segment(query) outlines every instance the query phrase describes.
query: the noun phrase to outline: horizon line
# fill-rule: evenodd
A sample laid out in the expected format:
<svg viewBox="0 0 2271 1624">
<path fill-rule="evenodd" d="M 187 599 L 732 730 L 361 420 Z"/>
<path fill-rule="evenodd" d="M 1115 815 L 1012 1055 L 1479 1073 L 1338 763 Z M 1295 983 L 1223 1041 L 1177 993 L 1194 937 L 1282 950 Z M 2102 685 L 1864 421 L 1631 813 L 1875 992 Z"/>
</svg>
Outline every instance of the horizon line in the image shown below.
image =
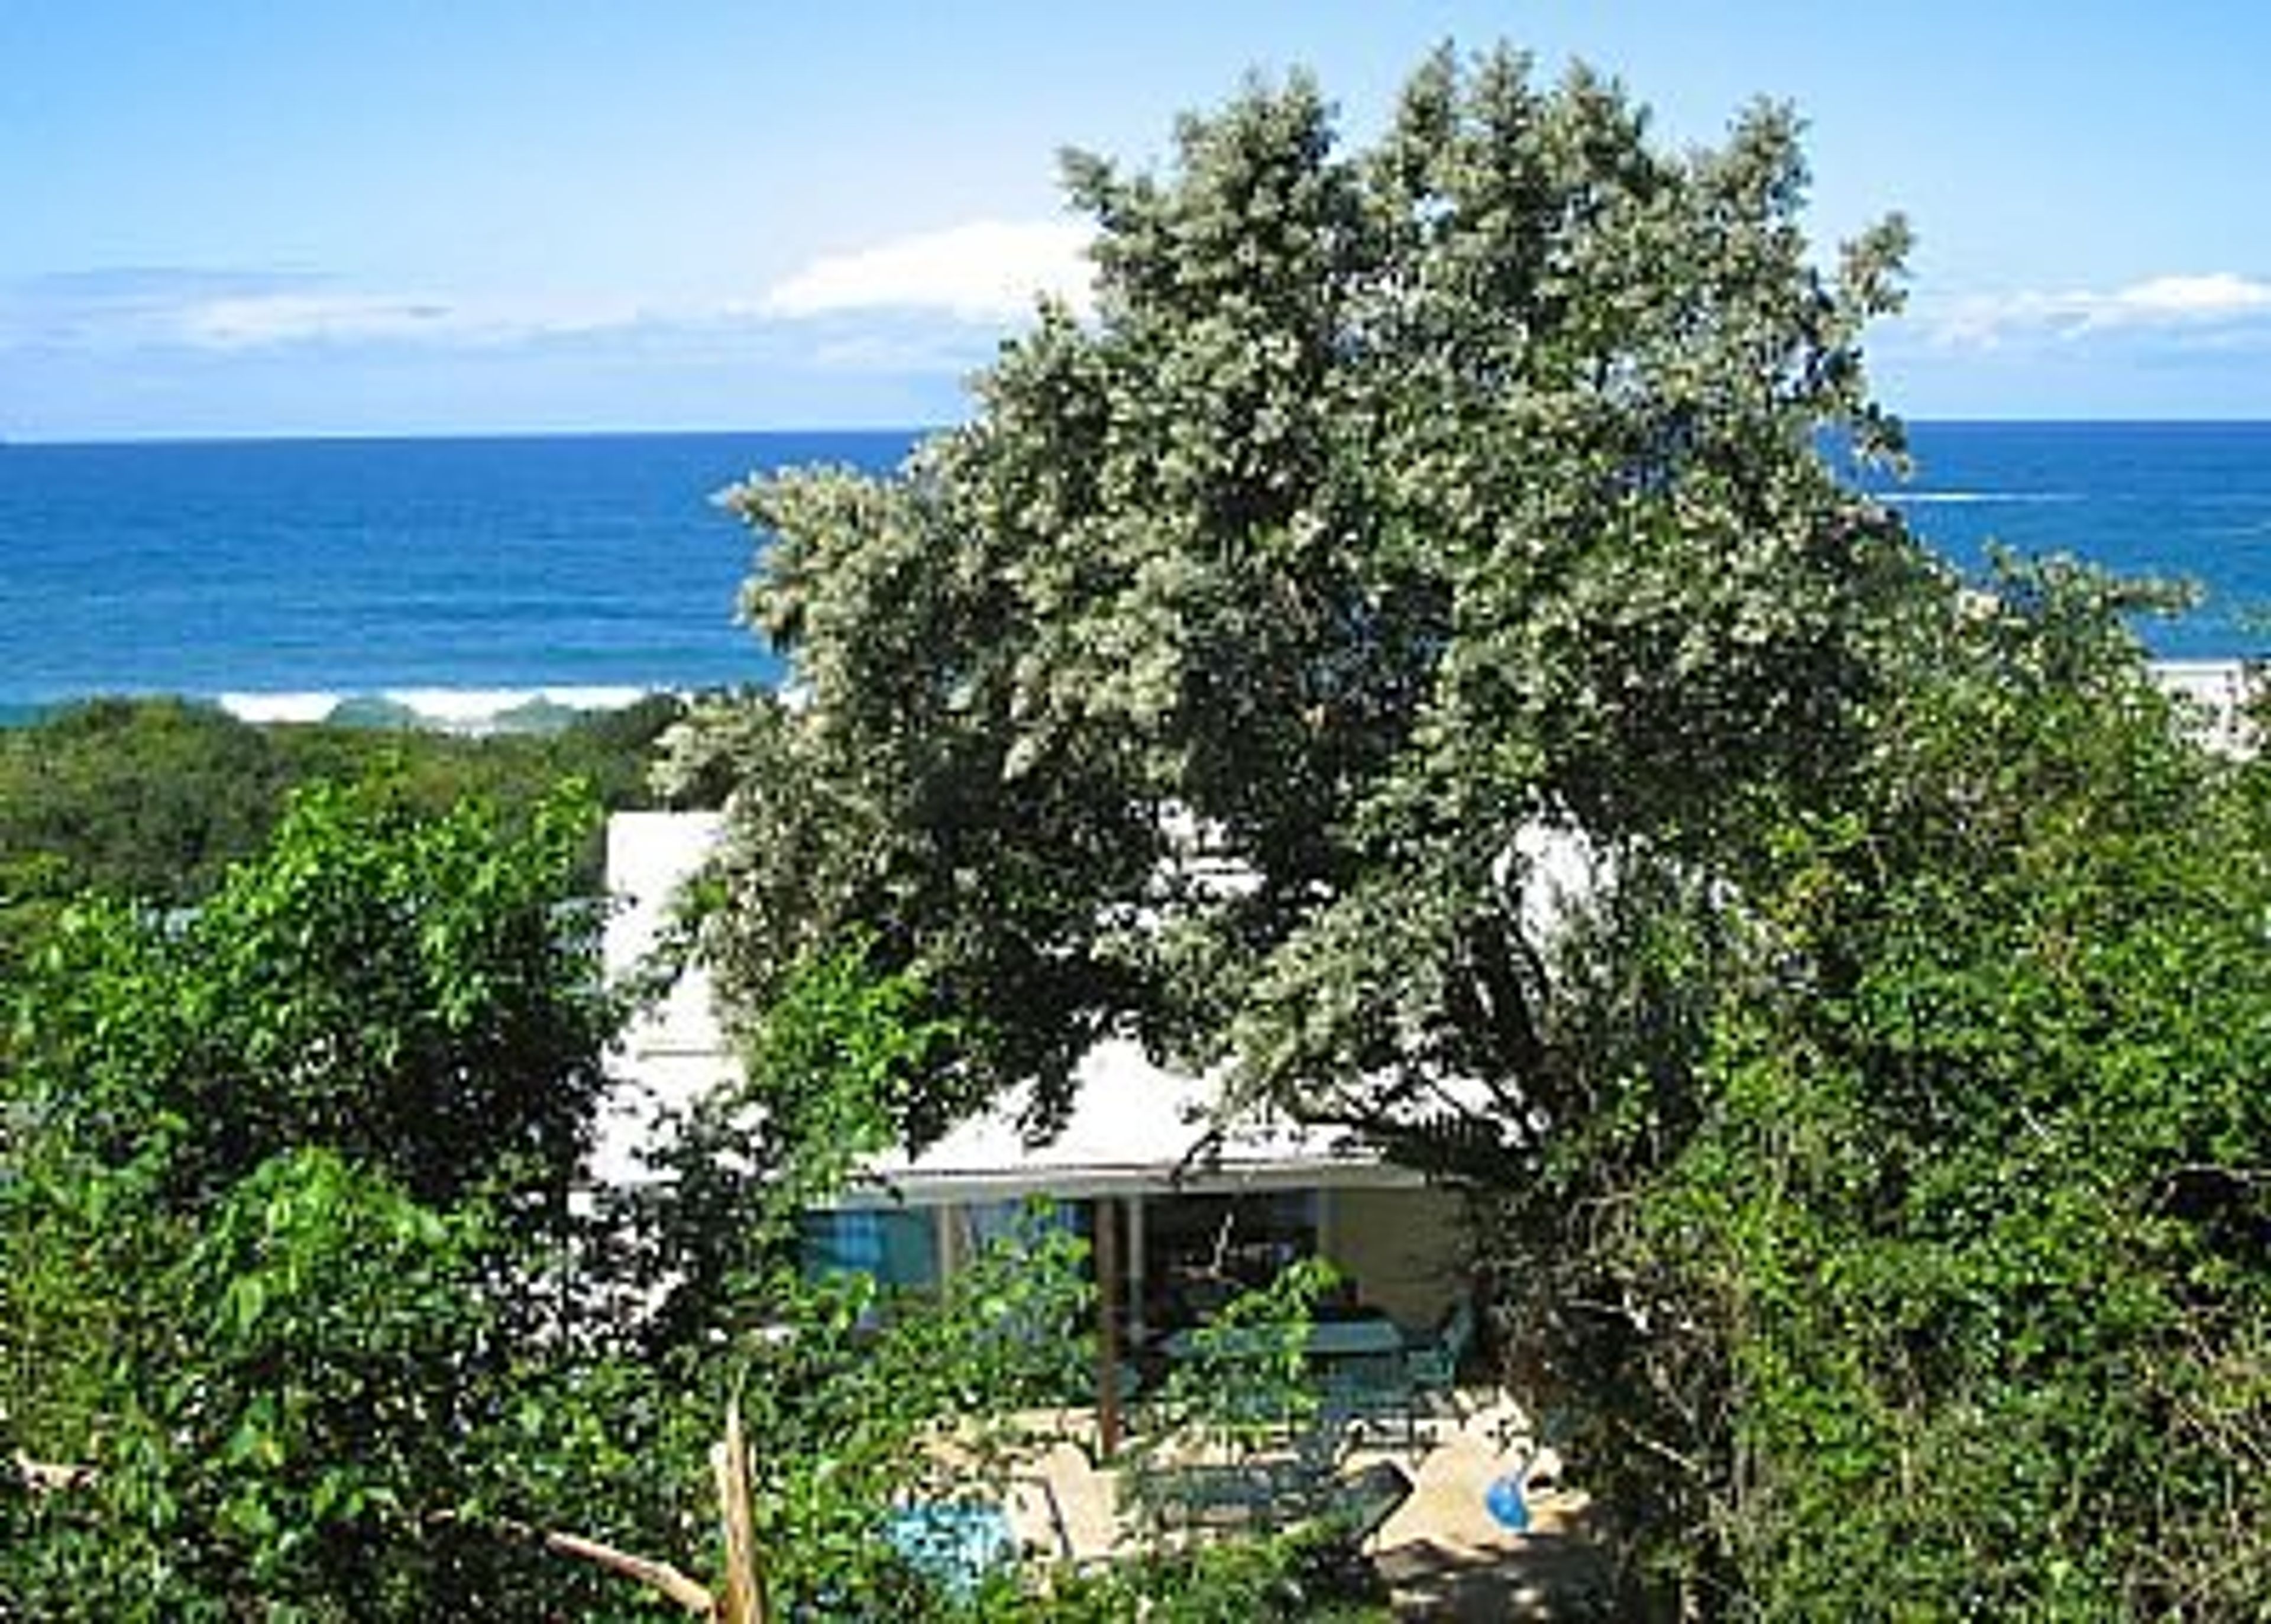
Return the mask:
<svg viewBox="0 0 2271 1624">
<path fill-rule="evenodd" d="M 961 427 L 965 420 L 924 424 L 823 423 L 792 425 L 647 428 L 626 427 L 257 430 L 205 432 L 137 432 L 111 435 L 0 435 L 0 450 L 279 443 L 392 443 L 440 442 L 843 436 L 901 436 L 917 439 Z M 2209 413 L 2043 415 L 2032 413 L 1895 414 L 1902 426 L 1942 426 L 2150 428 L 2166 426 L 2220 427 L 2271 426 L 2271 413 L 2250 415 Z"/>
</svg>

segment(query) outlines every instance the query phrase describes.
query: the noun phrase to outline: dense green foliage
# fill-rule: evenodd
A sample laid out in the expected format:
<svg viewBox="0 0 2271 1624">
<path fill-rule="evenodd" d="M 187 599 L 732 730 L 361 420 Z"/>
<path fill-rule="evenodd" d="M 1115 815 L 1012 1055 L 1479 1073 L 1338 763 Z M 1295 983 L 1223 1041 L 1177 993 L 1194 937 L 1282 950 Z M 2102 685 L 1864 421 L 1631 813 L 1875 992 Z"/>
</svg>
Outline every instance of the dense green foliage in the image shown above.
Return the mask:
<svg viewBox="0 0 2271 1624">
<path fill-rule="evenodd" d="M 2219 764 L 2184 740 L 2121 624 L 2130 596 L 2066 566 L 2017 567 L 1969 594 L 1841 475 L 1825 447 L 1896 440 L 1865 386 L 1859 332 L 1893 303 L 1904 232 L 1880 227 L 1821 271 L 1798 229 L 1806 174 L 1789 115 L 1754 109 L 1716 151 L 1664 153 L 1621 93 L 1582 72 L 1543 92 L 1505 55 L 1424 66 L 1377 144 L 1346 154 L 1314 88 L 1260 86 L 1181 129 L 1164 179 L 1073 157 L 1072 194 L 1099 226 L 1095 318 L 1052 310 L 979 381 L 980 413 L 885 481 L 823 472 L 753 481 L 736 498 L 763 544 L 745 607 L 793 668 L 796 703 L 708 711 L 672 751 L 681 766 L 739 777 L 711 943 L 727 987 L 762 1010 L 813 948 L 852 928 L 955 1017 L 949 1073 L 905 1113 L 911 1132 L 1014 1079 L 1038 1081 L 1046 1119 L 1098 1033 L 1122 1030 L 1311 1119 L 1350 1124 L 1478 1195 L 1509 1368 L 1537 1390 L 1629 1561 L 1635 1606 L 1773 1617 L 2251 1615 L 2267 1607 L 2267 1319 L 2263 769 Z"/>
<path fill-rule="evenodd" d="M 883 1301 L 864 1276 L 809 1284 L 797 1275 L 793 1212 L 831 1192 L 914 1082 L 931 1039 L 905 987 L 870 972 L 856 947 L 817 957 L 752 1032 L 749 1083 L 698 1113 L 637 1198 L 572 1203 L 620 996 L 597 980 L 598 905 L 579 891 L 590 803 L 557 795 L 513 815 L 474 801 L 436 816 L 371 787 L 302 791 L 264 849 L 233 867 L 195 909 L 163 913 L 91 896 L 65 908 L 11 987 L 0 1126 L 0 1614 L 55 1620 L 642 1618 L 666 1605 L 636 1583 L 545 1546 L 560 1531 L 709 1573 L 718 1514 L 705 1458 L 729 1401 L 748 1420 L 756 1540 L 781 1616 L 911 1620 L 1049 1610 L 1009 1579 L 969 1599 L 913 1568 L 882 1538 L 888 1507 L 997 1490 L 1019 1440 L 992 1419 L 1074 1387 L 1089 1366 L 1081 1249 L 1069 1231 L 1042 1222 L 979 1257 L 928 1301 Z M 1173 1585 L 1187 1601 L 1251 1593 L 1294 1561 L 1291 1553 L 1203 1575 L 1174 1567 L 1080 1590 L 1097 1608 Z M 736 1112 L 764 1119 L 764 1132 L 730 1132 Z"/>
<path fill-rule="evenodd" d="M 376 794 L 317 791 L 297 800 L 259 860 L 236 866 L 194 912 L 169 915 L 95 897 L 66 910 L 11 990 L 0 1159 L 0 1420 L 12 1450 L 92 1468 L 89 1487 L 56 1499 L 45 1534 L 9 1543 L 4 1592 L 36 1616 L 226 1617 L 258 1598 L 292 1616 L 335 1616 L 341 1598 L 368 1597 L 366 1617 L 430 1616 L 433 1594 L 480 1594 L 495 1568 L 428 1535 L 474 1494 L 482 1463 L 467 1441 L 494 1420 L 529 1338 L 559 1334 L 558 1267 L 572 1238 L 569 1189 L 585 1148 L 614 1005 L 596 982 L 597 905 L 569 903 L 592 820 L 583 803 L 551 799 L 515 826 L 477 803 L 429 820 Z"/>
<path fill-rule="evenodd" d="M 388 777 L 410 803 L 437 813 L 473 794 L 516 806 L 531 806 L 566 778 L 586 780 L 608 808 L 645 805 L 648 746 L 685 708 L 676 697 L 659 695 L 621 711 L 577 717 L 555 732 L 476 736 L 321 725 L 253 726 L 219 709 L 171 699 L 101 699 L 70 707 L 28 726 L 0 729 L 0 956 L 71 898 L 89 890 L 167 905 L 187 905 L 210 891 L 228 863 L 257 851 L 281 815 L 288 791 L 302 784 Z"/>
<path fill-rule="evenodd" d="M 2262 765 L 2217 761 L 2188 742 L 2113 615 L 2123 597 L 2084 574 L 2053 567 L 2006 579 L 1999 605 L 1951 621 L 1871 719 L 1874 748 L 1828 807 L 1791 811 L 1760 844 L 1737 907 L 1657 913 L 1613 938 L 1633 985 L 1679 987 L 1694 1014 L 1674 1054 L 1627 1047 L 1599 1071 L 1600 1107 L 1540 1181 L 1500 1191 L 1509 1329 L 1655 1581 L 1715 1615 L 2067 1618 L 2253 1616 L 2271 1599 L 2271 1187 L 2262 1175 L 2271 1123 L 2260 1091 L 2271 995 Z"/>
</svg>

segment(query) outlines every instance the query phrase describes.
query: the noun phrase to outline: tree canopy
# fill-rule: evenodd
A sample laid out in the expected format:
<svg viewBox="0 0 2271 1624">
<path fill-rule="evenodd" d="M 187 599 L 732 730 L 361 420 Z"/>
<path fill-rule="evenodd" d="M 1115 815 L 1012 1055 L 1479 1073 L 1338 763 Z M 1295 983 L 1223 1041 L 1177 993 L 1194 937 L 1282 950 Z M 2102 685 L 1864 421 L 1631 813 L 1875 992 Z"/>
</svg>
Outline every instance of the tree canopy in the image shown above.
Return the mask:
<svg viewBox="0 0 2271 1624">
<path fill-rule="evenodd" d="M 733 499 L 764 541 L 744 609 L 791 667 L 791 701 L 709 724 L 742 782 L 715 947 L 729 988 L 759 1009 L 810 946 L 855 923 L 969 1023 L 967 1096 L 1031 1077 L 1057 1110 L 1073 1064 L 1103 1030 L 1130 1027 L 1194 1066 L 1232 1057 L 1247 1084 L 1313 1114 L 1417 1125 L 1434 1084 L 1456 1076 L 1516 1098 L 1543 1086 L 1546 1041 L 1519 919 L 1521 831 L 1557 823 L 1607 846 L 1707 853 L 1766 785 L 1816 780 L 1842 757 L 1888 610 L 1926 571 L 1900 526 L 1837 479 L 1823 436 L 1880 446 L 1892 431 L 1864 387 L 1861 329 L 1895 303 L 1904 228 L 1888 220 L 1821 267 L 1798 227 L 1806 175 L 1791 114 L 1758 106 L 1714 150 L 1665 152 L 1622 91 L 1580 69 L 1545 89 L 1506 50 L 1463 67 L 1448 50 L 1420 68 L 1374 145 L 1345 152 L 1326 101 L 1307 80 L 1253 85 L 1219 113 L 1183 121 L 1164 178 L 1069 155 L 1068 190 L 1098 226 L 1094 318 L 1051 306 L 978 383 L 979 411 L 889 480 L 808 471 L 750 482 Z"/>
<path fill-rule="evenodd" d="M 384 777 L 412 803 L 437 814 L 473 794 L 527 808 L 568 778 L 586 778 L 609 808 L 646 804 L 645 758 L 653 738 L 684 709 L 675 696 L 655 694 L 619 711 L 577 716 L 554 732 L 466 736 L 383 726 L 248 723 L 217 707 L 164 697 L 87 699 L 20 727 L 0 727 L 0 960 L 22 946 L 70 899 L 89 890 L 166 906 L 190 905 L 213 889 L 230 863 L 253 856 L 281 817 L 289 791 L 305 784 Z M 585 870 L 598 881 L 596 843 Z"/>
</svg>

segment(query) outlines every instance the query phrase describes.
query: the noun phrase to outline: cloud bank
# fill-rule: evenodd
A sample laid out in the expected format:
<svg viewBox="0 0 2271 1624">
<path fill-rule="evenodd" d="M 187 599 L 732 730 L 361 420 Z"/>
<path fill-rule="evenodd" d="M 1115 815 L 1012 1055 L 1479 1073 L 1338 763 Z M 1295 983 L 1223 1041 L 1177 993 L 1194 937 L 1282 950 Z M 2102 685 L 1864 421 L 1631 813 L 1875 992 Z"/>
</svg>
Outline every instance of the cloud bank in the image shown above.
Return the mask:
<svg viewBox="0 0 2271 1624">
<path fill-rule="evenodd" d="M 556 300 L 477 301 L 419 293 L 355 288 L 319 272 L 255 269 L 145 267 L 102 269 L 45 276 L 0 290 L 0 349 L 34 347 L 96 354 L 256 351 L 311 345 L 484 346 L 633 325 L 640 317 L 635 308 Z"/>
<path fill-rule="evenodd" d="M 792 318 L 875 310 L 929 310 L 969 322 L 1000 322 L 1030 315 L 1039 296 L 1050 294 L 1083 311 L 1091 302 L 1090 228 L 1073 223 L 982 221 L 889 242 L 860 251 L 823 257 L 770 287 L 760 304 L 766 314 Z"/>
<path fill-rule="evenodd" d="M 548 300 L 507 302 L 344 292 L 258 294 L 207 300 L 182 309 L 176 317 L 181 339 L 203 349 L 237 350 L 309 344 L 420 344 L 487 347 L 570 336 L 597 335 L 637 329 L 651 318 L 629 304 Z"/>
<path fill-rule="evenodd" d="M 314 271 L 213 268 L 109 268 L 55 274 L 0 289 L 0 351 L 29 347 L 108 354 L 160 351 L 250 353 L 310 346 L 492 349 L 563 339 L 603 339 L 669 333 L 808 330 L 815 343 L 869 366 L 881 352 L 970 354 L 968 328 L 998 330 L 1031 317 L 1037 299 L 1050 295 L 1084 313 L 1091 303 L 1090 231 L 1076 223 L 983 220 L 815 260 L 749 299 L 695 306 L 538 296 L 468 298 L 452 294 L 358 286 Z"/>
<path fill-rule="evenodd" d="M 2260 327 L 2271 332 L 2271 282 L 2228 272 L 2163 274 L 2108 291 L 2021 292 L 1968 297 L 1952 302 L 1932 324 L 1935 338 L 1949 346 L 1990 347 L 2011 341 L 2046 339 L 2070 340 L 2111 333 L 2201 333 Z"/>
<path fill-rule="evenodd" d="M 818 258 L 739 297 L 658 299 L 620 290 L 585 295 L 387 285 L 308 267 L 125 266 L 63 272 L 0 284 L 0 434 L 26 438 L 194 432 L 343 431 L 754 421 L 905 423 L 945 421 L 967 409 L 966 380 L 995 360 L 1001 339 L 1029 324 L 1042 294 L 1091 315 L 1091 232 L 1080 223 L 993 220 L 876 242 L 864 250 Z M 2159 273 L 2117 287 L 1920 298 L 1873 341 L 1880 377 L 1903 381 L 1910 410 L 1945 415 L 2263 415 L 2271 353 L 2271 278 L 2228 270 Z"/>
</svg>

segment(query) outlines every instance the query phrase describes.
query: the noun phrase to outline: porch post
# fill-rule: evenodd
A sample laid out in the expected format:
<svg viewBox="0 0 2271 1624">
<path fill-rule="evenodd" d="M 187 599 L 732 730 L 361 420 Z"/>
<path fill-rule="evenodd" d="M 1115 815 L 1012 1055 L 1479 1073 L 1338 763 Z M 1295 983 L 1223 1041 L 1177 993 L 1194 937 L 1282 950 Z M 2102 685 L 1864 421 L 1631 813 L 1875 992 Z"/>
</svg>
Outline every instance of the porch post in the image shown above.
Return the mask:
<svg viewBox="0 0 2271 1624">
<path fill-rule="evenodd" d="M 1099 1452 L 1107 1460 L 1116 1456 L 1120 1448 L 1119 1331 L 1121 1285 L 1116 1199 L 1098 1196 L 1093 1204 L 1098 1313 L 1097 1404 Z"/>
<path fill-rule="evenodd" d="M 935 1227 L 934 1244 L 938 1280 L 942 1289 L 953 1279 L 964 1263 L 961 1230 L 962 1208 L 958 1203 L 947 1202 L 932 1208 Z"/>
<path fill-rule="evenodd" d="M 1145 1284 L 1145 1200 L 1140 1190 L 1124 1197 L 1122 1209 L 1126 1215 L 1127 1238 L 1123 1271 L 1126 1281 L 1126 1323 L 1136 1328 L 1140 1336 L 1156 1330 L 1144 1321 Z"/>
</svg>

